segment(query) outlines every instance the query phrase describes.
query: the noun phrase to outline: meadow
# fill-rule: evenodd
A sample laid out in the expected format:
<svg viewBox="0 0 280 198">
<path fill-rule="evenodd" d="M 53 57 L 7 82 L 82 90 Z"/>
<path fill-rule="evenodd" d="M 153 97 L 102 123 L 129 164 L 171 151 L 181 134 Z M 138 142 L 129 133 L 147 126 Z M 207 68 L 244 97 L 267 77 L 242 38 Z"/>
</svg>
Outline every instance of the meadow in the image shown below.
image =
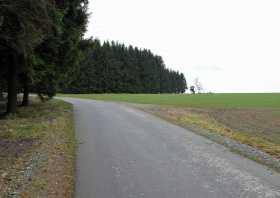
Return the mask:
<svg viewBox="0 0 280 198">
<path fill-rule="evenodd" d="M 224 108 L 280 108 L 280 93 L 240 93 L 236 93 L 232 94 L 230 93 L 228 94 L 199 94 L 195 95 L 183 94 L 76 94 L 62 95 L 64 96 L 75 97 L 79 98 L 99 100 L 110 101 L 116 101 L 133 103 L 148 104 L 167 105 L 174 106 L 189 107 Z"/>
</svg>

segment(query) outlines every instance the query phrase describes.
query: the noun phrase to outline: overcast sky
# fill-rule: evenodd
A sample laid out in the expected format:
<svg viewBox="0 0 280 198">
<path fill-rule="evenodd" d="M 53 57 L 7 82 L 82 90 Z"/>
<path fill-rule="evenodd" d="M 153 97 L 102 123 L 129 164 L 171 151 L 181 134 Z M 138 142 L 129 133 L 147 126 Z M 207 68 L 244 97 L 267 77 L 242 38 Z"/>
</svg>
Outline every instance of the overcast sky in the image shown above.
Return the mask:
<svg viewBox="0 0 280 198">
<path fill-rule="evenodd" d="M 140 47 L 149 49 L 153 52 L 163 57 L 167 67 L 183 72 L 187 78 L 188 84 L 192 84 L 194 78 L 198 77 L 207 91 L 220 92 L 280 92 L 280 0 L 275 0 L 90 0 L 90 10 L 92 14 L 86 36 L 97 38 L 101 40 L 114 40 Z"/>
</svg>

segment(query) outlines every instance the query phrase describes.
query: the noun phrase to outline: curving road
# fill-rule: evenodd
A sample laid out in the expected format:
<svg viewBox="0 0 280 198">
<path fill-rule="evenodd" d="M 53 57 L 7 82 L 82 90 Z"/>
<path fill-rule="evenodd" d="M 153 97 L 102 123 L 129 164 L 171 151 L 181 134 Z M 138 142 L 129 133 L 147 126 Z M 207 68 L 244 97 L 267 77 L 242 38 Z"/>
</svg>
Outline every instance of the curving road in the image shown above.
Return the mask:
<svg viewBox="0 0 280 198">
<path fill-rule="evenodd" d="M 212 142 L 187 130 L 166 122 L 146 113 L 120 104 L 90 100 L 63 98 L 65 100 L 74 104 L 76 129 L 77 137 L 80 142 L 77 164 L 76 198 L 240 198 L 280 198 L 280 175 L 269 171 L 264 167 L 252 161 L 230 152 L 227 148 Z"/>
</svg>

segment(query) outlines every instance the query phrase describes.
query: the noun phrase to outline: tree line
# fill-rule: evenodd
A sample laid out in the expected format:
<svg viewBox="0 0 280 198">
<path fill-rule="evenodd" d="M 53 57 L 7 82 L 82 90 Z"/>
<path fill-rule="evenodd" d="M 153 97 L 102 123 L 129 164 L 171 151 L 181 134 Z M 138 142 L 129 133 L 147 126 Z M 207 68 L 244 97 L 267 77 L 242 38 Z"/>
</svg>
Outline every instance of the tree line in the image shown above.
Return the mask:
<svg viewBox="0 0 280 198">
<path fill-rule="evenodd" d="M 62 93 L 184 93 L 186 88 L 186 82 L 184 74 L 168 69 L 163 62 L 162 57 L 155 55 L 149 50 L 130 46 L 126 46 L 117 42 L 109 42 L 109 41 L 102 43 L 99 40 L 88 39 L 80 41 L 80 48 L 82 51 L 83 57 L 80 65 L 73 70 L 68 71 L 65 75 L 64 81 L 61 82 L 60 89 Z"/>
<path fill-rule="evenodd" d="M 0 0 L 0 100 L 4 92 L 8 92 L 7 105 L 7 113 L 14 113 L 19 105 L 26 106 L 29 104 L 29 93 L 37 93 L 42 100 L 53 97 L 57 92 L 70 93 L 181 93 L 185 91 L 186 87 L 186 81 L 183 74 L 166 68 L 161 57 L 154 55 L 151 51 L 121 44 L 114 42 L 106 42 L 101 44 L 101 41 L 90 39 L 82 39 L 86 30 L 88 19 L 88 0 Z M 22 101 L 18 101 L 17 93 L 23 93 Z"/>
</svg>

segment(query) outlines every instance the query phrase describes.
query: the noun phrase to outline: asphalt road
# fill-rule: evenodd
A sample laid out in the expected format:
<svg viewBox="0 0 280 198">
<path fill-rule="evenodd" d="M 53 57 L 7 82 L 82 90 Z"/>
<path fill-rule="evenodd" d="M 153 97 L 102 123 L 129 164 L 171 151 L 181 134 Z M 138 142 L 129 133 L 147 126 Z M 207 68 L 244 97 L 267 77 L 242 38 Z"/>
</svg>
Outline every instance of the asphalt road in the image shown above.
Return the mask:
<svg viewBox="0 0 280 198">
<path fill-rule="evenodd" d="M 77 175 L 76 198 L 240 198 L 280 198 L 280 175 L 269 171 L 265 167 L 231 152 L 226 148 L 210 141 L 187 130 L 174 125 L 143 112 L 126 106 L 115 103 L 77 99 L 64 99 L 74 104 L 76 129 L 77 137 L 80 143 L 77 158 Z"/>
</svg>

